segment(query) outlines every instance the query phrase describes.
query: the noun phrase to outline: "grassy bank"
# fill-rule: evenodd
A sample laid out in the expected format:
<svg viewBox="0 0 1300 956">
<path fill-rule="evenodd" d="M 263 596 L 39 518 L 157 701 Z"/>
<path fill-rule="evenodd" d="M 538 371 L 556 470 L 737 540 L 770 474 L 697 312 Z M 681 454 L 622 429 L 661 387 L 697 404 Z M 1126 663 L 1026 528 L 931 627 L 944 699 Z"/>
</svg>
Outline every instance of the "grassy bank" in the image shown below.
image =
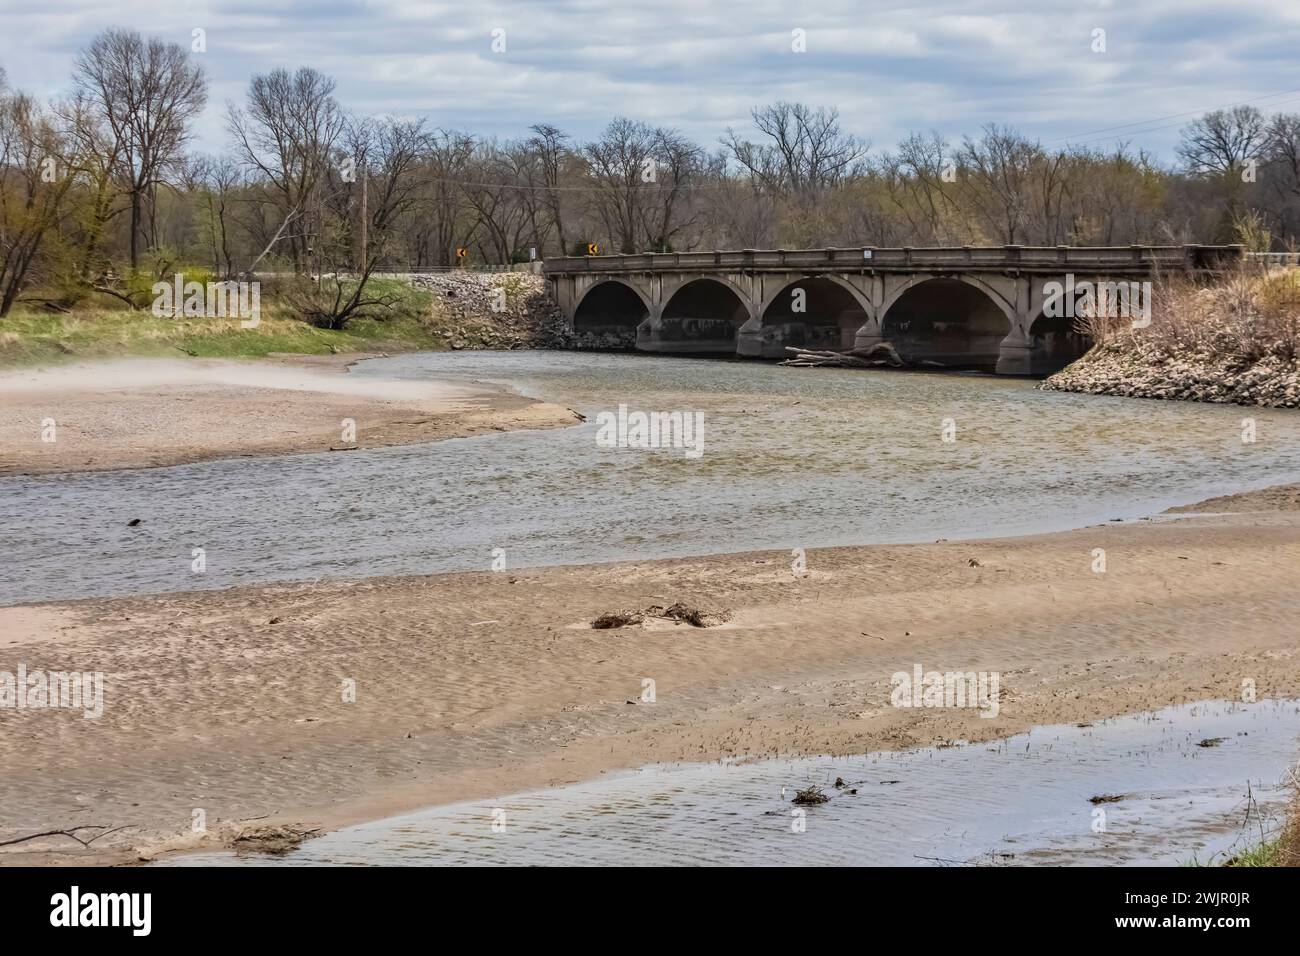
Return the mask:
<svg viewBox="0 0 1300 956">
<path fill-rule="evenodd" d="M 1287 810 L 1287 815 L 1281 829 L 1270 839 L 1265 840 L 1222 861 L 1221 866 L 1235 868 L 1300 867 L 1300 789 L 1298 789 Z M 1213 861 L 1203 864 L 1194 857 L 1186 866 L 1219 865 Z"/>
<path fill-rule="evenodd" d="M 371 280 L 375 291 L 391 301 L 368 316 L 352 319 L 341 332 L 317 328 L 299 318 L 272 293 L 263 295 L 261 323 L 254 329 L 242 329 L 238 319 L 197 317 L 177 318 L 155 316 L 147 309 L 135 311 L 108 297 L 92 297 L 65 313 L 19 307 L 0 321 L 0 366 L 13 366 L 125 356 L 175 356 L 186 354 L 201 357 L 253 358 L 279 352 L 314 354 L 365 351 L 403 351 L 445 348 L 447 343 L 432 294 L 398 280 Z"/>
<path fill-rule="evenodd" d="M 1263 845 L 1251 854 L 1247 854 L 1242 862 L 1235 861 L 1230 865 L 1239 866 L 1266 866 L 1295 867 L 1300 866 L 1300 783 L 1294 783 L 1295 795 L 1290 805 L 1286 822 L 1277 839 Z"/>
</svg>

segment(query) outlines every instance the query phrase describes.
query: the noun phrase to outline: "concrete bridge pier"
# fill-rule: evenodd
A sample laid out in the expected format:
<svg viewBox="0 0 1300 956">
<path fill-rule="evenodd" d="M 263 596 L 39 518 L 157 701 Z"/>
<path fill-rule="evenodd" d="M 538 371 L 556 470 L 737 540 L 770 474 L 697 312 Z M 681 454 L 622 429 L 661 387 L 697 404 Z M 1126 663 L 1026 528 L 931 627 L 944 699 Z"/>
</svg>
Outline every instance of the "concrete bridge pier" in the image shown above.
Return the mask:
<svg viewBox="0 0 1300 956">
<path fill-rule="evenodd" d="M 996 374 L 1011 375 L 1027 375 L 1038 374 L 1034 360 L 1034 348 L 1030 339 L 1014 327 L 1009 335 L 1001 342 L 995 369 Z"/>
<path fill-rule="evenodd" d="M 1042 308 L 1043 301 L 1041 287 L 1041 282 L 1024 275 L 1004 277 L 1001 284 L 1006 300 L 1010 328 L 1000 343 L 994 370 L 996 374 L 1017 375 L 1029 375 L 1035 372 L 1034 347 L 1031 331 L 1035 318 Z"/>
<path fill-rule="evenodd" d="M 737 356 L 756 358 L 761 357 L 763 353 L 764 328 L 760 316 L 752 316 L 737 330 L 736 351 Z"/>
<path fill-rule="evenodd" d="M 802 347 L 814 347 L 807 344 L 800 332 L 787 325 L 763 324 L 761 316 L 755 316 L 747 321 L 737 333 L 736 352 L 737 356 L 770 359 L 783 359 L 790 356 L 785 350 L 786 345 Z"/>
<path fill-rule="evenodd" d="M 855 332 L 852 344 L 854 349 L 868 349 L 886 341 L 882 333 L 882 327 L 878 316 L 868 316 L 865 323 Z"/>
</svg>

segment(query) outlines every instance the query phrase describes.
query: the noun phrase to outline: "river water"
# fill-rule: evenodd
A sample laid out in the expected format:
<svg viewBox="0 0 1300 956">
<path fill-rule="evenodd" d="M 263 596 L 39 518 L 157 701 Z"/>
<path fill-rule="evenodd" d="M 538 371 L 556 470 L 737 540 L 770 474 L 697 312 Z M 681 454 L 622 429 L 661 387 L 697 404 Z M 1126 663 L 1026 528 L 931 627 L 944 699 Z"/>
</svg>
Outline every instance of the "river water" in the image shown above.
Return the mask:
<svg viewBox="0 0 1300 956">
<path fill-rule="evenodd" d="M 1300 416 L 1293 412 L 1038 392 L 1029 381 L 974 375 L 788 369 L 760 363 L 630 355 L 534 351 L 410 354 L 360 363 L 352 375 L 508 382 L 528 394 L 571 406 L 590 421 L 564 430 L 503 433 L 397 448 L 216 461 L 159 469 L 0 479 L 0 605 L 63 598 L 215 588 L 269 581 L 489 569 L 498 547 L 511 568 L 712 553 L 1031 533 L 1151 515 L 1169 506 L 1300 478 Z M 704 417 L 703 454 L 599 446 L 596 415 L 623 404 L 633 411 L 698 412 Z M 191 572 L 191 548 L 206 549 L 206 573 Z M 1255 418 L 1257 442 L 1242 444 L 1242 419 Z"/>
<path fill-rule="evenodd" d="M 650 767 L 581 783 L 490 800 L 454 804 L 344 829 L 308 842 L 283 858 L 243 857 L 220 852 L 170 858 L 168 865 L 553 865 L 562 863 L 641 865 L 1145 865 L 1214 864 L 1275 834 L 1291 791 L 1285 782 L 1294 763 L 1300 704 L 1292 699 L 1249 704 L 1202 702 L 1080 726 L 1049 725 L 993 743 L 864 755 Z M 790 802 L 796 790 L 812 785 L 823 788 L 830 802 L 798 809 Z"/>
</svg>

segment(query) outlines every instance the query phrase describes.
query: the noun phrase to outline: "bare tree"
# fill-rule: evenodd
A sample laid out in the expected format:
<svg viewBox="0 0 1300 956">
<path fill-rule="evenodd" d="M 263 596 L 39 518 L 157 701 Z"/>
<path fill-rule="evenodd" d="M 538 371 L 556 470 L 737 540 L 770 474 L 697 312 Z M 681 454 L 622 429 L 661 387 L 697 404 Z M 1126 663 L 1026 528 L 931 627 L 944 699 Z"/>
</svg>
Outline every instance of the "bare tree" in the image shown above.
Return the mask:
<svg viewBox="0 0 1300 956">
<path fill-rule="evenodd" d="M 120 164 L 130 202 L 130 262 L 133 269 L 138 267 L 145 204 L 149 204 L 151 245 L 157 236 L 154 219 L 156 187 L 181 158 L 189 120 L 203 109 L 207 94 L 204 73 L 178 44 L 143 38 L 139 33 L 112 28 L 98 35 L 78 59 L 75 75 L 76 84 L 94 103 L 120 149 Z"/>
<path fill-rule="evenodd" d="M 1070 149 L 1063 158 L 1066 168 L 1059 209 L 1060 226 L 1063 231 L 1059 241 L 1081 244 L 1117 245 L 1155 239 L 1159 230 L 1159 213 L 1166 196 L 1165 175 L 1149 155 L 1141 151 L 1133 153 L 1125 142 L 1108 152 L 1081 147 Z"/>
<path fill-rule="evenodd" d="M 426 206 L 428 213 L 424 221 L 416 226 L 416 244 L 420 251 L 420 260 L 443 267 L 452 265 L 455 248 L 467 245 L 475 229 L 476 221 L 468 214 L 463 185 L 469 178 L 470 161 L 475 149 L 474 139 L 466 133 L 439 129 L 428 135 L 424 162 L 424 185 L 420 188 L 427 193 Z"/>
<path fill-rule="evenodd" d="M 581 150 L 595 188 L 591 196 L 592 206 L 603 224 L 604 230 L 622 253 L 637 252 L 638 225 L 644 188 L 650 180 L 642 178 L 654 171 L 654 130 L 645 124 L 621 117 L 609 123 L 599 140 L 585 144 Z"/>
<path fill-rule="evenodd" d="M 1242 169 L 1250 160 L 1259 158 L 1268 138 L 1264 116 L 1253 106 L 1238 106 L 1231 109 L 1211 112 L 1187 125 L 1182 132 L 1177 151 L 1189 170 L 1196 174 L 1239 175 Z"/>
<path fill-rule="evenodd" d="M 534 157 L 534 170 L 540 195 L 557 236 L 562 255 L 568 250 L 560 183 L 567 164 L 572 157 L 567 135 L 557 128 L 546 124 L 537 124 L 530 128 L 534 135 L 525 144 Z M 534 235 L 540 256 L 545 256 L 545 243 L 543 235 Z"/>
<path fill-rule="evenodd" d="M 1295 234 L 1300 231 L 1300 114 L 1279 113 L 1272 118 L 1267 129 L 1267 142 L 1264 149 L 1265 179 L 1274 198 L 1269 211 L 1281 236 L 1291 236 L 1291 245 L 1296 244 Z"/>
<path fill-rule="evenodd" d="M 477 216 L 484 259 L 503 264 L 509 264 L 521 248 L 527 236 L 536 232 L 536 212 L 533 201 L 528 153 L 517 144 L 500 145 L 493 140 L 478 144 L 472 157 L 468 180 L 461 184 L 467 202 Z"/>
<path fill-rule="evenodd" d="M 912 133 L 898 144 L 897 153 L 886 153 L 875 163 L 888 199 L 907 222 L 910 235 L 924 243 L 947 244 L 968 239 L 955 219 L 956 159 L 945 140 L 936 131 L 925 135 Z"/>
<path fill-rule="evenodd" d="M 1276 166 L 1283 174 L 1281 181 L 1283 190 L 1300 198 L 1300 114 L 1288 114 L 1278 113 L 1268 125 L 1265 155 L 1270 164 Z"/>
<path fill-rule="evenodd" d="M 692 194 L 696 220 L 707 223 L 699 239 L 699 243 L 711 243 L 714 248 L 763 248 L 776 244 L 777 222 L 777 198 L 750 180 L 730 175 L 729 155 L 722 149 L 706 159 L 699 180 L 701 187 Z"/>
<path fill-rule="evenodd" d="M 303 271 L 308 235 L 305 226 L 311 201 L 316 200 L 318 216 L 320 199 L 316 189 L 327 174 L 332 150 L 344 128 L 345 117 L 333 95 L 335 80 L 311 68 L 304 67 L 291 74 L 282 68 L 252 77 L 249 87 L 245 112 L 232 105 L 228 106 L 228 125 L 241 160 L 264 177 L 275 196 L 280 224 L 274 241 L 288 237 L 295 271 Z"/>
<path fill-rule="evenodd" d="M 632 253 L 644 247 L 661 252 L 685 224 L 680 215 L 682 194 L 700 169 L 704 153 L 674 130 L 656 128 L 625 118 L 617 118 L 608 125 L 599 140 L 586 144 L 581 151 L 594 186 L 590 201 L 606 232 L 616 243 L 621 252 Z"/>
<path fill-rule="evenodd" d="M 1071 184 L 1070 177 L 1075 168 L 1070 155 L 1064 150 L 1048 153 L 1039 148 L 1033 163 L 1034 177 L 1031 199 L 1029 241 L 1043 244 L 1056 245 L 1062 242 L 1069 230 L 1065 208 L 1066 198 Z"/>
<path fill-rule="evenodd" d="M 1244 105 L 1227 110 L 1213 111 L 1194 121 L 1183 129 L 1177 151 L 1190 173 L 1215 181 L 1224 208 L 1219 228 L 1221 234 L 1236 228 L 1234 224 L 1241 218 L 1241 195 L 1247 180 L 1253 181 L 1255 176 L 1248 176 L 1247 170 L 1258 164 L 1268 140 L 1265 118 L 1258 109 Z"/>
<path fill-rule="evenodd" d="M 657 188 L 649 192 L 641 221 L 642 233 L 647 248 L 667 253 L 678 235 L 695 223 L 684 201 L 686 192 L 696 183 L 705 161 L 703 151 L 675 129 L 655 129 L 654 148 L 657 168 L 654 181 Z"/>
<path fill-rule="evenodd" d="M 965 138 L 959 153 L 959 181 L 964 196 L 990 231 L 995 241 L 1008 244 L 1023 242 L 1028 225 L 1033 195 L 1033 170 L 1042 154 L 1040 148 L 1010 129 L 991 124 L 985 127 L 979 139 Z"/>
<path fill-rule="evenodd" d="M 815 193 L 838 184 L 857 170 L 869 148 L 869 144 L 841 131 L 838 110 L 823 108 L 813 109 L 803 104 L 782 101 L 769 106 L 753 109 L 751 113 L 755 126 L 770 142 L 756 144 L 742 139 L 730 128 L 722 141 L 737 163 L 768 190 L 775 192 Z"/>
<path fill-rule="evenodd" d="M 307 320 L 319 327 L 338 330 L 371 307 L 391 305 L 392 296 L 372 294 L 370 280 L 377 266 L 390 254 L 400 220 L 420 202 L 417 190 L 419 162 L 428 144 L 422 121 L 365 120 L 349 124 L 342 139 L 359 175 L 347 178 L 336 172 L 320 185 L 329 189 L 333 198 L 348 196 L 348 202 L 328 204 L 339 217 L 324 225 L 317 239 L 323 268 L 312 283 L 299 282 L 295 304 Z M 357 226 L 363 227 L 366 240 L 358 245 L 355 234 Z M 352 263 L 351 276 L 341 272 L 345 263 Z"/>
<path fill-rule="evenodd" d="M 423 121 L 384 119 L 367 121 L 356 126 L 349 136 L 364 171 L 365 201 L 361 203 L 368 237 L 367 251 L 359 261 L 366 277 L 392 252 L 400 222 L 420 206 L 419 181 L 419 164 L 428 151 L 428 137 Z"/>
</svg>

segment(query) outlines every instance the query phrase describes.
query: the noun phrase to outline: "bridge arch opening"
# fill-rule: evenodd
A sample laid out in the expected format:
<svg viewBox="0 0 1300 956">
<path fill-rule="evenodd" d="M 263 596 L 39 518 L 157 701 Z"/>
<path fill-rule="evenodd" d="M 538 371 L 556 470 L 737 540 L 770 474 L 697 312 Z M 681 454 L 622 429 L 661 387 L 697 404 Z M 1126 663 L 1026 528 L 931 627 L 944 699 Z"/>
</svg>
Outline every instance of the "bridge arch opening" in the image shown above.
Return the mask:
<svg viewBox="0 0 1300 956">
<path fill-rule="evenodd" d="M 578 333 L 586 333 L 607 339 L 610 345 L 631 347 L 635 344 L 637 327 L 648 317 L 649 311 L 645 302 L 629 285 L 617 280 L 607 280 L 599 283 L 590 288 L 582 298 L 574 312 L 574 330 Z"/>
<path fill-rule="evenodd" d="M 1085 326 L 1085 321 L 1072 316 L 1049 316 L 1041 312 L 1029 327 L 1030 361 L 1030 374 L 1048 375 L 1056 372 L 1080 358 L 1092 348 L 1093 340 Z"/>
<path fill-rule="evenodd" d="M 790 283 L 774 296 L 764 310 L 761 321 L 764 337 L 773 336 L 782 347 L 770 352 L 770 357 L 786 357 L 783 346 L 787 345 L 812 349 L 847 349 L 853 347 L 855 333 L 867 321 L 867 314 L 858 300 L 844 285 L 825 277 L 805 277 Z M 763 355 L 769 355 L 769 350 L 765 348 Z"/>
<path fill-rule="evenodd" d="M 1011 323 L 1005 311 L 988 293 L 966 282 L 949 278 L 934 278 L 923 281 L 904 292 L 886 311 L 882 321 L 882 337 L 895 346 L 903 359 L 912 363 L 995 371 L 1001 343 L 1010 332 Z"/>
<path fill-rule="evenodd" d="M 705 278 L 689 281 L 673 292 L 661 313 L 661 337 L 678 343 L 687 348 L 694 344 L 707 351 L 733 350 L 737 331 L 749 319 L 749 308 L 740 295 L 724 282 Z"/>
</svg>

